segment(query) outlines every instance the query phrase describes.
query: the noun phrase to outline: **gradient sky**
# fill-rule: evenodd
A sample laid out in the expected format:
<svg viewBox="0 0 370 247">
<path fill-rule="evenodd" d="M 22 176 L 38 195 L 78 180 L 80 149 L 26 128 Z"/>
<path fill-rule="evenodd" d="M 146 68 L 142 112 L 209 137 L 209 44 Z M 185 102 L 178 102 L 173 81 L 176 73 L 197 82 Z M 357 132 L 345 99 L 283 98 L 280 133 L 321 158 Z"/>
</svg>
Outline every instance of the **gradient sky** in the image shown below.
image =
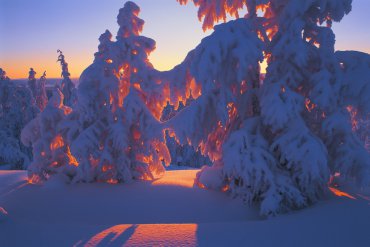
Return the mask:
<svg viewBox="0 0 370 247">
<path fill-rule="evenodd" d="M 57 55 L 56 50 L 61 49 L 64 53 L 69 66 L 72 77 L 78 77 L 81 73 L 93 60 L 93 55 L 97 50 L 99 36 L 108 28 L 115 37 L 118 27 L 116 19 L 118 11 L 124 4 L 126 0 L 0 0 L 0 67 L 5 70 L 10 78 L 27 78 L 29 67 L 33 67 L 37 72 L 39 77 L 45 69 L 48 77 L 60 77 L 60 66 L 56 63 Z M 188 52 L 196 46 L 210 31 L 204 33 L 201 28 L 201 24 L 197 18 L 196 8 L 191 4 L 184 6 L 179 5 L 175 0 L 134 0 L 141 8 L 140 17 L 145 20 L 144 35 L 157 41 L 157 48 L 150 58 L 155 67 L 160 70 L 168 70 L 183 60 Z M 353 0 L 353 11 L 340 22 L 333 25 L 337 40 L 336 49 L 341 50 L 356 50 L 370 53 L 370 16 L 368 12 L 370 8 L 370 0 Z"/>
</svg>

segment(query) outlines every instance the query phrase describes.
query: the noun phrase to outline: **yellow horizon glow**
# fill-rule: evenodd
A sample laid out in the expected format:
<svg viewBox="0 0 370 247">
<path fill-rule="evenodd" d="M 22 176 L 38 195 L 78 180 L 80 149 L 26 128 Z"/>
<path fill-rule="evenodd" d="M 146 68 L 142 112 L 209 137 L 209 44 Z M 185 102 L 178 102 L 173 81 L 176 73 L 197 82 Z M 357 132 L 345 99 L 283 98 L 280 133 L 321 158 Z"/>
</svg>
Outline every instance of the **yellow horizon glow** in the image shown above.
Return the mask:
<svg viewBox="0 0 370 247">
<path fill-rule="evenodd" d="M 1 68 L 6 71 L 8 77 L 12 79 L 23 79 L 28 78 L 28 74 L 31 67 L 37 72 L 36 78 L 40 78 L 45 70 L 48 78 L 61 78 L 61 68 L 60 63 L 56 62 L 56 58 L 52 58 L 42 57 L 37 63 L 26 60 L 13 60 L 1 61 Z M 71 78 L 79 78 L 81 74 L 88 66 L 92 64 L 93 60 L 89 58 L 84 58 L 78 57 L 70 58 L 73 56 L 66 55 L 66 60 L 69 66 L 69 71 L 71 75 Z M 182 62 L 181 56 L 164 56 L 164 60 L 160 55 L 154 55 L 150 57 L 150 61 L 157 70 L 161 71 L 165 71 L 170 70 L 174 67 Z"/>
<path fill-rule="evenodd" d="M 8 77 L 15 80 L 18 79 L 24 79 L 28 78 L 28 74 L 31 67 L 37 72 L 36 78 L 40 78 L 45 70 L 48 78 L 61 78 L 61 68 L 59 64 L 55 62 L 54 64 L 40 63 L 41 64 L 46 64 L 46 66 L 40 65 L 33 65 L 26 61 L 21 61 L 22 63 L 18 61 L 8 61 L 1 64 L 2 69 L 6 71 Z M 174 58 L 170 58 L 170 60 L 156 59 L 152 59 L 155 61 L 151 61 L 155 69 L 162 71 L 166 71 L 170 70 L 181 62 L 177 62 L 178 59 Z M 81 59 L 78 64 L 80 66 L 71 66 L 69 63 L 69 71 L 71 75 L 71 78 L 79 78 L 81 74 L 92 62 L 87 59 L 84 61 Z M 267 64 L 265 62 L 261 64 L 261 72 L 265 73 Z"/>
<path fill-rule="evenodd" d="M 21 79 L 28 78 L 28 74 L 31 67 L 37 72 L 36 78 L 40 78 L 45 70 L 46 72 L 47 78 L 61 78 L 61 67 L 57 59 L 57 55 L 56 53 L 52 55 L 43 54 L 37 57 L 37 63 L 34 55 L 30 58 L 21 60 L 9 59 L 5 61 L 1 61 L 0 65 L 2 69 L 6 71 L 8 77 L 12 79 Z M 79 78 L 82 71 L 88 67 L 92 62 L 91 56 L 82 56 L 79 54 L 66 54 L 66 60 L 69 66 L 69 71 L 71 75 L 71 78 Z"/>
<path fill-rule="evenodd" d="M 61 69 L 60 64 L 56 61 L 57 55 L 53 57 L 48 57 L 44 55 L 39 57 L 37 62 L 30 59 L 20 60 L 12 59 L 0 62 L 0 67 L 6 71 L 8 77 L 12 79 L 23 79 L 28 78 L 28 73 L 31 67 L 37 72 L 36 78 L 40 78 L 45 70 L 48 78 L 61 78 Z M 185 51 L 179 54 L 169 54 L 162 51 L 163 55 L 155 51 L 149 58 L 155 69 L 162 71 L 166 71 L 170 70 L 183 61 L 186 55 Z M 71 75 L 71 78 L 79 78 L 81 74 L 93 61 L 92 55 L 83 57 L 78 54 L 66 54 L 66 60 L 69 65 L 69 71 Z M 261 65 L 261 73 L 266 73 L 267 64 L 265 60 Z M 370 54 L 370 50 L 364 52 Z"/>
</svg>

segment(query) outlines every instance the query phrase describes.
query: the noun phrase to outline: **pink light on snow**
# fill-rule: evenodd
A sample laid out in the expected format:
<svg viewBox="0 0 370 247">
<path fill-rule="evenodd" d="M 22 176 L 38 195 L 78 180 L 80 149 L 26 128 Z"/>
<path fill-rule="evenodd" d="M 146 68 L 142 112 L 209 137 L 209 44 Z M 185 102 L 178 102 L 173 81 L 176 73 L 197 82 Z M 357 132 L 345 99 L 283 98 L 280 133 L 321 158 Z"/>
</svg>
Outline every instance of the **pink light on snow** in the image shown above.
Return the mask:
<svg viewBox="0 0 370 247">
<path fill-rule="evenodd" d="M 164 246 L 169 243 L 173 246 L 197 246 L 196 232 L 197 230 L 197 224 L 144 224 L 140 225 L 130 224 L 124 224 L 111 227 L 103 231 L 98 233 L 88 240 L 88 242 L 83 246 L 88 247 L 92 247 L 104 245 L 146 246 Z M 80 242 L 75 245 L 78 245 L 82 242 Z M 126 237 L 122 237 L 123 234 Z"/>
<path fill-rule="evenodd" d="M 172 171 L 167 171 L 166 173 L 161 179 L 153 181 L 152 185 L 155 186 L 176 186 L 188 188 L 192 188 L 194 185 L 194 180 L 195 174 L 200 170 L 184 170 L 180 173 Z"/>
<path fill-rule="evenodd" d="M 353 196 L 345 192 L 333 187 L 329 187 L 329 190 L 335 195 L 339 197 L 346 197 L 350 199 L 356 200 L 357 199 Z"/>
</svg>

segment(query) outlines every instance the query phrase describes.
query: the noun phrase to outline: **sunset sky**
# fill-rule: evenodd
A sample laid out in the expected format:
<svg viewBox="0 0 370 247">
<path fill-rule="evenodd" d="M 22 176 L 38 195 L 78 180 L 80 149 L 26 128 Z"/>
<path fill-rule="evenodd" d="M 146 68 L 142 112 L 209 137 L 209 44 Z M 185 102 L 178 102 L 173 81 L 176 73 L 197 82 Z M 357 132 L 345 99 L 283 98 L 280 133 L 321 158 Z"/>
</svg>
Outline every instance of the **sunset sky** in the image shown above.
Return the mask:
<svg viewBox="0 0 370 247">
<path fill-rule="evenodd" d="M 10 78 L 26 78 L 30 67 L 34 67 L 40 77 L 45 69 L 49 78 L 60 77 L 60 68 L 57 62 L 57 49 L 61 49 L 66 57 L 72 77 L 76 78 L 93 60 L 93 55 L 97 50 L 99 36 L 108 28 L 115 37 L 118 27 L 116 19 L 118 11 L 124 4 L 125 0 L 4 0 L 0 0 L 0 67 L 5 70 Z M 160 70 L 168 70 L 183 60 L 188 52 L 196 46 L 210 31 L 204 33 L 201 28 L 201 24 L 197 18 L 196 8 L 191 4 L 182 6 L 174 0 L 134 0 L 141 8 L 140 17 L 146 21 L 143 34 L 157 41 L 157 48 L 150 58 L 154 66 Z M 353 11 L 339 23 L 335 23 L 334 28 L 337 40 L 336 49 L 341 50 L 356 50 L 370 53 L 370 17 L 368 13 L 370 6 L 370 0 L 353 0 Z"/>
</svg>

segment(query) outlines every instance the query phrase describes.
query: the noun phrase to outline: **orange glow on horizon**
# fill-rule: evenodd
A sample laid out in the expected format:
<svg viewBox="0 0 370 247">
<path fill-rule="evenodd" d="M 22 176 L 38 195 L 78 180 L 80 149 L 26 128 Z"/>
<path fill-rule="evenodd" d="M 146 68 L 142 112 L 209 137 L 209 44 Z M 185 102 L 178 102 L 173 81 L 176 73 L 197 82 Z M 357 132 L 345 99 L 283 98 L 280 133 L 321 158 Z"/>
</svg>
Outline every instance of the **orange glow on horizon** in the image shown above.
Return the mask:
<svg viewBox="0 0 370 247">
<path fill-rule="evenodd" d="M 24 79 L 28 78 L 28 74 L 30 67 L 33 67 L 37 73 L 36 76 L 37 79 L 41 77 L 43 71 L 47 70 L 47 78 L 60 78 L 62 81 L 61 73 L 61 69 L 59 65 L 54 62 L 55 58 L 52 58 L 45 61 L 43 59 L 36 62 L 32 61 L 25 60 L 7 61 L 1 61 L 2 68 L 6 71 L 8 76 L 12 79 Z M 161 58 L 160 54 L 156 55 L 158 56 L 153 56 L 150 62 L 153 64 L 154 68 L 160 71 L 166 71 L 170 70 L 183 61 L 182 55 L 171 57 L 168 55 Z M 69 64 L 69 71 L 71 74 L 71 78 L 78 79 L 83 71 L 93 62 L 91 55 L 86 56 L 86 57 L 75 60 L 71 58 L 67 57 Z"/>
<path fill-rule="evenodd" d="M 47 71 L 47 78 L 58 78 L 62 81 L 60 65 L 56 62 L 57 54 L 51 51 L 46 54 L 31 56 L 31 58 L 13 58 L 0 61 L 1 66 L 0 67 L 5 70 L 8 76 L 12 79 L 24 79 L 28 78 L 28 73 L 31 66 L 37 72 L 36 77 L 37 79 L 41 77 L 43 71 Z M 188 51 L 183 51 L 174 54 L 167 51 L 165 47 L 159 50 L 158 49 L 149 55 L 149 61 L 153 64 L 154 68 L 160 71 L 167 71 L 172 69 L 183 61 Z M 83 54 L 77 53 L 66 53 L 66 58 L 69 64 L 69 71 L 71 74 L 71 78 L 78 79 L 83 71 L 93 62 L 92 54 L 96 51 L 84 51 Z M 265 73 L 267 65 L 265 62 L 261 65 L 261 73 Z"/>
<path fill-rule="evenodd" d="M 61 73 L 61 69 L 60 65 L 56 62 L 57 58 L 57 54 L 54 50 L 52 51 L 47 51 L 47 54 L 31 54 L 30 57 L 12 58 L 0 58 L 0 67 L 6 71 L 7 75 L 10 79 L 24 79 L 28 78 L 28 73 L 31 67 L 36 71 L 36 78 L 38 79 L 42 76 L 42 72 L 46 70 L 47 78 L 59 79 L 62 80 Z M 70 52 L 66 53 L 66 58 L 69 64 L 69 71 L 73 79 L 79 78 L 84 69 L 86 69 L 93 61 L 92 56 L 93 52 L 89 53 L 86 51 L 81 54 L 73 53 L 70 54 Z"/>
</svg>

